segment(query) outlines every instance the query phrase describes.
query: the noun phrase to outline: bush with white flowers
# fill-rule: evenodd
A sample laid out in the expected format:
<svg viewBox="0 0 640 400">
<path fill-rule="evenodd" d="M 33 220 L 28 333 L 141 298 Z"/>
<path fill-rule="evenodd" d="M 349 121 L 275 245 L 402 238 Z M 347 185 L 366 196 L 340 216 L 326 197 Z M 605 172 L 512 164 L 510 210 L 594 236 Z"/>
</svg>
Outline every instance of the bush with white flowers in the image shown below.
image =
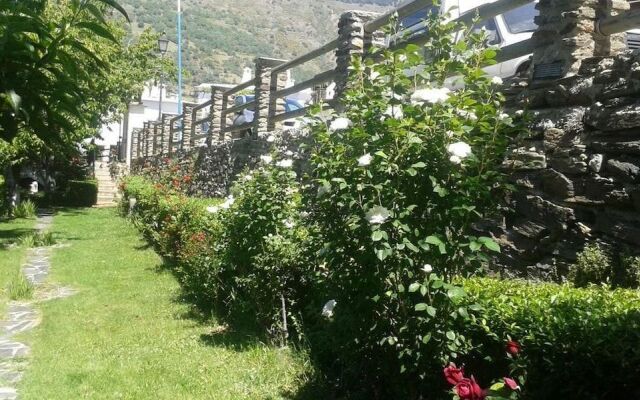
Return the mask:
<svg viewBox="0 0 640 400">
<path fill-rule="evenodd" d="M 474 231 L 474 224 L 496 212 L 503 179 L 499 169 L 509 136 L 515 131 L 510 118 L 502 112 L 503 97 L 497 90 L 503 80 L 485 75 L 480 66 L 492 63 L 496 51 L 486 48 L 483 33 L 464 32 L 462 41 L 454 43 L 454 32 L 464 28 L 432 16 L 428 21 L 429 41 L 422 47 L 412 45 L 397 51 L 379 51 L 382 62 L 355 60 L 342 113 L 317 109 L 313 127 L 314 139 L 311 166 L 313 183 L 304 204 L 313 204 L 318 260 L 326 268 L 321 275 L 326 292 L 323 299 L 332 299 L 341 306 L 331 310 L 331 322 L 324 322 L 324 341 L 329 340 L 335 352 L 329 359 L 333 368 L 340 364 L 341 379 L 354 385 L 377 382 L 380 390 L 395 398 L 419 398 L 416 393 L 400 395 L 402 391 L 439 386 L 440 377 L 426 371 L 436 370 L 474 347 L 465 332 L 478 310 L 462 305 L 466 293 L 455 284 L 456 278 L 469 276 L 481 271 L 489 259 L 488 254 L 500 250 L 495 241 Z M 451 75 L 464 81 L 464 88 L 454 91 L 444 86 Z"/>
</svg>

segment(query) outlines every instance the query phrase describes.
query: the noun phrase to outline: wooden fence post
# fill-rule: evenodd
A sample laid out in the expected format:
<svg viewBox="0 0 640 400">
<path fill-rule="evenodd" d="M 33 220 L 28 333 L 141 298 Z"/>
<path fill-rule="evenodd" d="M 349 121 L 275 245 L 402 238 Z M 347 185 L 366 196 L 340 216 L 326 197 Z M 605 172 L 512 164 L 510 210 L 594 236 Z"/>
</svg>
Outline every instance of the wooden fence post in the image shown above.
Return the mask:
<svg viewBox="0 0 640 400">
<path fill-rule="evenodd" d="M 227 127 L 225 123 L 223 123 L 222 112 L 224 105 L 224 92 L 229 89 L 221 86 L 212 85 L 211 90 L 211 100 L 210 129 L 209 133 L 212 139 L 218 141 L 225 141 L 225 135 L 223 133 L 223 127 Z"/>
</svg>

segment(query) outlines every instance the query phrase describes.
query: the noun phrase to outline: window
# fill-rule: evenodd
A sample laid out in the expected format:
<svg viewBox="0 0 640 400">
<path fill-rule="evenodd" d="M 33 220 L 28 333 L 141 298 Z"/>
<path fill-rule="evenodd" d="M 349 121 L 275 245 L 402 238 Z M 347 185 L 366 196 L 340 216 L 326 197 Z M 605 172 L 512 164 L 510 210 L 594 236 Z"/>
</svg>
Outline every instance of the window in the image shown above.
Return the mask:
<svg viewBox="0 0 640 400">
<path fill-rule="evenodd" d="M 473 30 L 476 33 L 483 29 L 486 30 L 489 45 L 496 45 L 500 44 L 502 40 L 499 34 L 496 24 L 495 20 L 496 19 L 492 18 L 482 22 L 474 27 Z"/>
<path fill-rule="evenodd" d="M 400 21 L 400 25 L 401 29 L 406 29 L 412 27 L 421 23 L 427 18 L 429 14 L 434 13 L 439 13 L 439 6 L 431 6 L 426 8 L 425 8 L 414 13 L 406 17 Z"/>
<path fill-rule="evenodd" d="M 508 29 L 511 33 L 515 34 L 527 32 L 533 32 L 537 30 L 537 26 L 534 21 L 539 12 L 535 9 L 536 3 L 534 2 L 507 12 L 503 14 Z"/>
</svg>

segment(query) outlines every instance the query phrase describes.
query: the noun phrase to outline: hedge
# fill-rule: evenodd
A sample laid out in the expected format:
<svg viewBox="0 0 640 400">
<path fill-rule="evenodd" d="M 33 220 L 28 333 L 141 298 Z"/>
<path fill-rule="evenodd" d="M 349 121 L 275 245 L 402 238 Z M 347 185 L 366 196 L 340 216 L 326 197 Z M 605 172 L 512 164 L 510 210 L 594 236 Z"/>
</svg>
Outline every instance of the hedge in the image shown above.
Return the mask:
<svg viewBox="0 0 640 400">
<path fill-rule="evenodd" d="M 483 278 L 462 280 L 470 304 L 480 304 L 482 316 L 475 325 L 469 327 L 469 334 L 478 345 L 477 351 L 463 360 L 479 380 L 486 383 L 504 371 L 504 342 L 510 337 L 522 344 L 522 359 L 528 374 L 524 399 L 599 399 L 640 398 L 640 387 L 637 383 L 640 376 L 640 292 L 606 287 L 575 288 L 569 285 Z M 221 260 L 215 260 L 216 241 L 221 229 L 219 223 L 205 208 L 217 201 L 202 199 L 192 199 L 182 195 L 168 193 L 139 177 L 131 177 L 123 186 L 123 209 L 163 256 L 173 261 L 176 273 L 187 292 L 198 302 L 219 305 L 220 291 L 224 291 L 219 278 Z M 336 358 L 335 350 L 317 329 L 317 298 L 314 286 L 295 291 L 297 297 L 295 301 L 298 310 L 308 310 L 302 329 L 305 338 L 312 344 L 312 355 L 317 360 L 326 360 L 318 365 L 326 376 L 339 377 L 341 372 L 332 369 L 345 367 L 329 362 Z M 400 371 L 390 370 L 386 374 L 396 376 L 399 384 L 404 384 Z M 448 398 L 440 388 L 435 388 L 433 399 Z M 134 198 L 136 203 L 131 210 L 129 200 Z M 313 276 L 304 282 L 314 282 Z M 426 372 L 440 374 L 439 370 Z M 390 363 L 388 368 L 396 367 Z"/>
</svg>

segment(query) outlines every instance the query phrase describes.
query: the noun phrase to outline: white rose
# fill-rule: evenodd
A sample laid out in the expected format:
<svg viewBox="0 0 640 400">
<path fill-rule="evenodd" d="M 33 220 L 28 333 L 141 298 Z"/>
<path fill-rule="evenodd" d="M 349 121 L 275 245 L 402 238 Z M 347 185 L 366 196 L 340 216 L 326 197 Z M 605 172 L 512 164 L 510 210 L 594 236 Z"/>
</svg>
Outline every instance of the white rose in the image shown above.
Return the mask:
<svg viewBox="0 0 640 400">
<path fill-rule="evenodd" d="M 323 317 L 327 318 L 331 318 L 333 315 L 335 307 L 338 303 L 334 300 L 329 300 L 323 307 L 321 314 Z"/>
<path fill-rule="evenodd" d="M 377 225 L 382 224 L 388 219 L 390 215 L 389 211 L 385 208 L 380 206 L 376 206 L 371 209 L 367 212 L 366 217 L 369 223 L 373 225 Z"/>
<path fill-rule="evenodd" d="M 272 164 L 270 163 L 274 160 L 273 159 L 271 156 L 267 155 L 263 155 L 261 156 L 260 157 L 261 161 L 265 163 L 266 164 Z"/>
<path fill-rule="evenodd" d="M 295 223 L 293 221 L 289 220 L 284 220 L 286 221 L 283 221 L 286 228 L 291 229 L 295 227 Z"/>
<path fill-rule="evenodd" d="M 212 213 L 217 213 L 219 211 L 219 207 L 215 206 L 210 206 L 206 208 L 207 212 Z"/>
<path fill-rule="evenodd" d="M 292 167 L 293 163 L 293 160 L 289 159 L 284 159 L 286 160 L 282 160 L 276 163 L 276 166 L 283 168 L 288 168 Z"/>
<path fill-rule="evenodd" d="M 411 99 L 412 103 L 428 103 L 433 104 L 445 102 L 450 96 L 451 91 L 447 88 L 438 88 L 434 89 L 422 89 L 418 90 L 412 94 Z"/>
<path fill-rule="evenodd" d="M 226 201 L 222 204 L 219 206 L 224 209 L 228 209 L 234 204 L 235 200 L 236 199 L 232 196 L 229 196 Z"/>
<path fill-rule="evenodd" d="M 373 159 L 373 157 L 368 153 L 358 158 L 358 164 L 360 167 L 364 167 L 370 165 Z"/>
<path fill-rule="evenodd" d="M 447 150 L 451 157 L 450 161 L 454 163 L 459 164 L 462 160 L 466 158 L 472 154 L 472 148 L 466 143 L 461 141 L 448 145 Z"/>
<path fill-rule="evenodd" d="M 273 143 L 275 141 L 275 137 L 272 135 L 271 135 L 267 137 L 266 141 L 270 143 Z"/>
<path fill-rule="evenodd" d="M 350 119 L 343 117 L 339 117 L 332 121 L 330 125 L 330 131 L 335 132 L 335 131 L 347 129 L 352 126 L 352 122 Z"/>
<path fill-rule="evenodd" d="M 425 264 L 421 269 L 424 273 L 431 273 L 433 271 L 433 267 L 429 264 Z"/>
<path fill-rule="evenodd" d="M 515 115 L 519 117 L 524 115 L 524 110 L 517 110 L 516 112 L 515 110 Z"/>
<path fill-rule="evenodd" d="M 500 77 L 496 76 L 491 79 L 491 83 L 494 85 L 501 85 L 503 84 L 503 80 Z"/>
</svg>

